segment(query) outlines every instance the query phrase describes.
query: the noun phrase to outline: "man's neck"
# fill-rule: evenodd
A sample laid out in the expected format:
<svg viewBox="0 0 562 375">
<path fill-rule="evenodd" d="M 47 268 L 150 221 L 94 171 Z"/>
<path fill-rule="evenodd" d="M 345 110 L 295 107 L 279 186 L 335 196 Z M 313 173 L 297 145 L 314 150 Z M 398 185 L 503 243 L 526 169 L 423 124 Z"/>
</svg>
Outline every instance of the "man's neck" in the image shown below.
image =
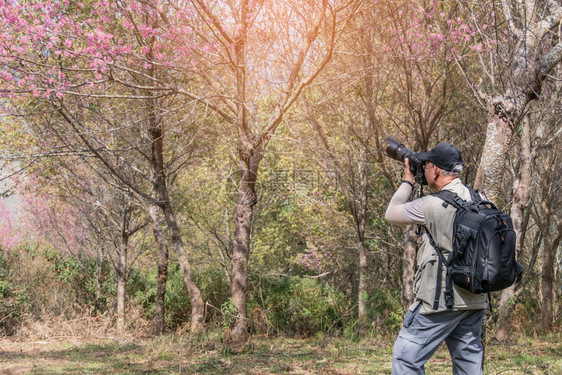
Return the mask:
<svg viewBox="0 0 562 375">
<path fill-rule="evenodd" d="M 436 181 L 435 180 L 435 185 L 434 189 L 438 192 L 442 190 L 443 186 L 444 187 L 456 179 L 458 177 L 448 176 L 443 176 Z"/>
</svg>

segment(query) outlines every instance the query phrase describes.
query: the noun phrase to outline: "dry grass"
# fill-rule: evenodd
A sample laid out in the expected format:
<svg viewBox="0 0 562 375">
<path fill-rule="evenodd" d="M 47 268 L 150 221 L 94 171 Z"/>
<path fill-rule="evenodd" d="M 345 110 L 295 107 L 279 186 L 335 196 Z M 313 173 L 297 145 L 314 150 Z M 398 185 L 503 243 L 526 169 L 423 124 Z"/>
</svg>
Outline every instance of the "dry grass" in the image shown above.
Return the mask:
<svg viewBox="0 0 562 375">
<path fill-rule="evenodd" d="M 114 314 L 110 311 L 102 315 L 92 314 L 90 310 L 85 310 L 69 319 L 62 316 L 54 316 L 48 313 L 39 320 L 28 314 L 21 317 L 22 322 L 16 333 L 10 336 L 9 340 L 13 342 L 47 341 L 52 342 L 81 342 L 90 340 L 119 338 L 119 340 L 130 340 L 136 338 L 146 337 L 152 328 L 152 322 L 143 317 L 141 309 L 135 308 L 129 309 L 127 318 L 129 322 L 126 332 L 118 333 L 114 328 Z"/>
<path fill-rule="evenodd" d="M 156 337 L 148 335 L 151 323 L 130 310 L 128 331 L 120 335 L 111 328 L 111 317 L 106 315 L 94 317 L 86 315 L 68 320 L 52 316 L 48 321 L 36 322 L 29 320 L 22 326 L 17 335 L 0 340 L 0 374 L 58 374 L 62 373 L 91 374 L 109 373 L 130 374 L 317 374 L 333 375 L 372 374 L 389 374 L 393 340 L 377 338 L 355 342 L 339 338 L 305 339 L 271 338 L 254 336 L 244 353 L 234 354 L 222 342 L 222 330 L 211 330 L 196 338 L 191 338 L 183 331 Z M 523 339 L 511 345 L 502 345 L 492 342 L 487 347 L 486 375 L 528 374 L 557 375 L 562 373 L 562 336 L 559 334 L 543 338 Z M 442 346 L 426 367 L 428 375 L 451 374 L 451 365 L 447 349 Z"/>
</svg>

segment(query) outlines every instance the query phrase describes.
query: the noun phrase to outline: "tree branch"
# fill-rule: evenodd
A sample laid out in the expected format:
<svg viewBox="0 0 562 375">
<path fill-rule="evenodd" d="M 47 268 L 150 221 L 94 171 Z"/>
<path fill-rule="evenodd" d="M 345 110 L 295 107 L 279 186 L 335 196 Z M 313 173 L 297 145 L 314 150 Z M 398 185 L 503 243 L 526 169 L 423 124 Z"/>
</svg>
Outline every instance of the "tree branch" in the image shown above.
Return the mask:
<svg viewBox="0 0 562 375">
<path fill-rule="evenodd" d="M 155 201 L 153 197 L 143 191 L 135 184 L 134 184 L 112 165 L 100 152 L 97 148 L 93 146 L 79 129 L 76 124 L 81 122 L 65 111 L 67 110 L 62 103 L 60 107 L 54 104 L 56 103 L 51 103 L 63 118 L 67 122 L 89 150 L 94 154 L 97 159 L 101 161 L 114 176 L 124 184 L 130 188 L 136 193 L 148 201 L 151 202 Z"/>
<path fill-rule="evenodd" d="M 542 77 L 546 76 L 562 59 L 562 42 L 560 42 L 552 48 L 546 55 L 541 58 L 540 63 L 540 73 Z"/>
</svg>

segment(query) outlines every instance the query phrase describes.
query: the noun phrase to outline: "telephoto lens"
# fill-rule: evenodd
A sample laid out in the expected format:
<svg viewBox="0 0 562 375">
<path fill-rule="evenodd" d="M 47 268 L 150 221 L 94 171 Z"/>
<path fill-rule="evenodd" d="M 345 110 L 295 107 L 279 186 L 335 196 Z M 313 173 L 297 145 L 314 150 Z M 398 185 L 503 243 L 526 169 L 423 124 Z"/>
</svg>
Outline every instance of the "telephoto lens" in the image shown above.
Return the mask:
<svg viewBox="0 0 562 375">
<path fill-rule="evenodd" d="M 409 149 L 397 140 L 391 137 L 387 137 L 386 140 L 388 143 L 386 150 L 386 154 L 393 159 L 403 163 L 407 157 L 409 161 L 410 170 L 415 177 L 416 182 L 422 185 L 427 185 L 423 168 L 423 162 L 418 158 L 414 152 Z"/>
</svg>

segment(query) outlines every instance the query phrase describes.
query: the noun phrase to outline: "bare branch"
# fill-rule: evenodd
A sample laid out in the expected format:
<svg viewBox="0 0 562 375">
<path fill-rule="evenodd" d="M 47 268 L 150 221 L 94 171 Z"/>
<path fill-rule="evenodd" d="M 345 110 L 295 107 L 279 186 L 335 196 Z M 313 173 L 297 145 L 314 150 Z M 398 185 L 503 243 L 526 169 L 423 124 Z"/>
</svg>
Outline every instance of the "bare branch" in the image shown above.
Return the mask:
<svg viewBox="0 0 562 375">
<path fill-rule="evenodd" d="M 548 2 L 550 13 L 550 15 L 545 17 L 541 21 L 537 23 L 534 29 L 534 33 L 538 39 L 542 39 L 546 34 L 555 28 L 559 25 L 562 19 L 562 6 L 555 4 L 553 0 Z"/>
<path fill-rule="evenodd" d="M 318 18 L 315 24 L 307 36 L 299 53 L 299 56 L 292 69 L 285 89 L 285 94 L 277 106 L 277 111 L 255 144 L 266 146 L 269 140 L 282 119 L 283 115 L 300 95 L 303 89 L 313 81 L 327 65 L 331 58 L 335 47 L 335 43 L 337 19 L 336 14 L 332 11 L 331 37 L 329 44 L 329 49 L 323 59 L 312 73 L 302 79 L 298 84 L 296 88 L 294 88 L 298 74 L 301 71 L 304 60 L 312 44 L 316 39 L 318 35 L 318 31 L 325 17 L 325 13 L 327 8 L 331 9 L 328 3 L 324 1 L 324 8 L 322 16 Z"/>
<path fill-rule="evenodd" d="M 511 10 L 511 5 L 507 3 L 509 2 L 506 0 L 501 0 L 503 13 L 504 13 L 504 16 L 507 21 L 509 26 L 510 32 L 514 33 L 518 38 L 521 36 L 522 30 L 519 29 L 515 24 Z M 527 32 L 524 29 L 523 32 Z"/>
<path fill-rule="evenodd" d="M 230 116 L 219 108 L 207 100 L 207 99 L 215 97 L 222 98 L 227 98 L 229 97 L 219 95 L 215 95 L 207 97 L 198 97 L 194 94 L 182 89 L 178 89 L 177 93 L 188 97 L 195 101 L 199 102 L 210 108 L 217 113 L 224 119 L 230 123 L 234 124 L 235 120 Z"/>
<path fill-rule="evenodd" d="M 112 99 L 121 99 L 134 100 L 162 98 L 175 94 L 173 92 L 169 92 L 162 94 L 154 96 L 134 95 L 125 95 L 103 94 L 79 93 L 72 91 L 61 91 L 65 94 L 81 97 L 95 98 Z"/>
<path fill-rule="evenodd" d="M 230 35 L 226 31 L 224 27 L 217 18 L 202 0 L 194 0 L 193 3 L 198 5 L 200 7 L 196 7 L 197 11 L 201 14 L 200 8 L 207 15 L 215 29 L 227 42 L 229 44 L 234 44 L 234 41 Z"/>
<path fill-rule="evenodd" d="M 562 59 L 562 42 L 560 42 L 552 48 L 546 55 L 541 58 L 540 63 L 540 72 L 542 76 L 546 76 Z"/>
<path fill-rule="evenodd" d="M 72 115 L 66 109 L 62 103 L 59 107 L 55 103 L 51 103 L 53 106 L 71 127 L 84 144 L 95 156 L 117 179 L 130 188 L 137 194 L 141 196 L 149 202 L 153 202 L 154 198 L 150 195 L 145 193 L 142 189 L 127 178 L 108 161 L 97 148 L 93 146 L 83 133 L 76 126 L 81 122 Z"/>
</svg>

